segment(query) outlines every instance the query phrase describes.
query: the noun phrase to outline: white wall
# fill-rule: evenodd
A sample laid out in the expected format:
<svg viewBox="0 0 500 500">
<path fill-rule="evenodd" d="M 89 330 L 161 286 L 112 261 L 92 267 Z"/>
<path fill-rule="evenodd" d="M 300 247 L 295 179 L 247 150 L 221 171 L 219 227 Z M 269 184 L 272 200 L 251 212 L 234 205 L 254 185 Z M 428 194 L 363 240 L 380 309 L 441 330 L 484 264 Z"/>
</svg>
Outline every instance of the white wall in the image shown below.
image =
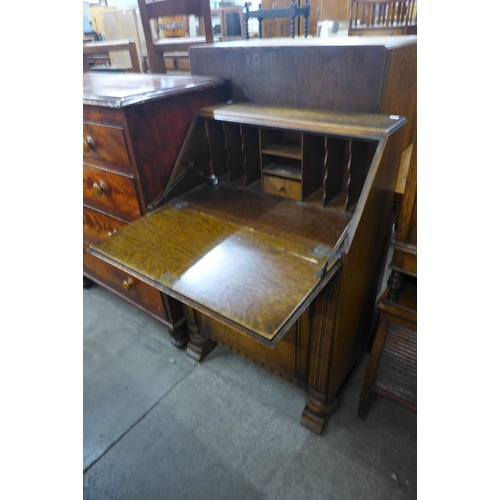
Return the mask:
<svg viewBox="0 0 500 500">
<path fill-rule="evenodd" d="M 108 6 L 115 7 L 119 9 L 137 8 L 137 0 L 108 0 Z"/>
</svg>

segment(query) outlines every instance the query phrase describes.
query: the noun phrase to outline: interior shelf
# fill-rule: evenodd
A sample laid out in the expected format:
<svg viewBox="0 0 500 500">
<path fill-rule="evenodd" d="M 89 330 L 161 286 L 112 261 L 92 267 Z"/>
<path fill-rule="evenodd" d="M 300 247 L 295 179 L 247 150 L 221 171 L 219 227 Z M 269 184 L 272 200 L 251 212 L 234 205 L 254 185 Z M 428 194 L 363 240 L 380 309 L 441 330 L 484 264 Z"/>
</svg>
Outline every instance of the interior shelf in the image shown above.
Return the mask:
<svg viewBox="0 0 500 500">
<path fill-rule="evenodd" d="M 279 159 L 268 159 L 265 163 L 265 159 L 263 156 L 263 163 L 262 172 L 264 173 L 281 177 L 294 179 L 301 180 L 301 166 L 299 162 L 295 164 L 289 161 L 283 161 Z"/>
<path fill-rule="evenodd" d="M 290 143 L 275 143 L 262 149 L 262 153 L 300 160 L 302 159 L 302 149 L 300 144 Z"/>
</svg>

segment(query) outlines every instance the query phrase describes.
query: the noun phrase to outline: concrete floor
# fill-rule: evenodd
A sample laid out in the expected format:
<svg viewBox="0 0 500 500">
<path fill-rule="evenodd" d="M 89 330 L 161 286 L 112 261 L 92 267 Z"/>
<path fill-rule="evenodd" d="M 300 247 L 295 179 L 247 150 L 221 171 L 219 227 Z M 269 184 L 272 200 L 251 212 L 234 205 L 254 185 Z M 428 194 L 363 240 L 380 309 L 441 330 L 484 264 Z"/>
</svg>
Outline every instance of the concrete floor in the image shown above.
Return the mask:
<svg viewBox="0 0 500 500">
<path fill-rule="evenodd" d="M 94 286 L 83 291 L 83 397 L 83 458 L 84 500 L 138 499 L 237 500 L 243 499 L 296 500 L 363 500 L 417 498 L 417 415 L 374 394 L 367 418 L 363 422 L 357 418 L 357 408 L 368 355 L 346 387 L 322 436 L 317 436 L 299 424 L 306 392 L 218 345 L 200 365 L 171 344 L 165 330 L 159 323 L 100 286 Z"/>
</svg>

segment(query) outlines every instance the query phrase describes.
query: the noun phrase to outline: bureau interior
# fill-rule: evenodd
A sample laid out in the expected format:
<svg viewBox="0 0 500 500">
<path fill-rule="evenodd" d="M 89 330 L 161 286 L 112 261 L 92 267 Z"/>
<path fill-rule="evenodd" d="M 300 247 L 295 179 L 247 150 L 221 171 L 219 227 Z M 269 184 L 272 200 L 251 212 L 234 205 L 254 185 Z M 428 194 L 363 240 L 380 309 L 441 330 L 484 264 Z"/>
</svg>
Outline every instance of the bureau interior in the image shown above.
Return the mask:
<svg viewBox="0 0 500 500">
<path fill-rule="evenodd" d="M 172 177 L 172 183 L 168 188 L 168 200 L 190 189 L 194 189 L 211 176 L 214 181 L 307 203 L 335 211 L 353 213 L 360 196 L 379 141 L 332 135 L 309 133 L 263 126 L 239 124 L 198 116 L 192 126 L 186 142 L 192 147 L 184 147 Z"/>
</svg>

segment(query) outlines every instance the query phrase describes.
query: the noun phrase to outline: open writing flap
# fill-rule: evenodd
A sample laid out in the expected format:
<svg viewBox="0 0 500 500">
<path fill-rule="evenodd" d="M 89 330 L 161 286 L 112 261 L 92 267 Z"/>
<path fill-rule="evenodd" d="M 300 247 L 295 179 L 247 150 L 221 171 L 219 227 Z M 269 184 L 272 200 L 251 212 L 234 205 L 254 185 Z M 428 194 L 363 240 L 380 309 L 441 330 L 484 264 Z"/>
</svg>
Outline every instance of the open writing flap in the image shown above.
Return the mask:
<svg viewBox="0 0 500 500">
<path fill-rule="evenodd" d="M 92 247 L 90 252 L 140 278 L 167 294 L 238 329 L 243 333 L 269 344 L 281 336 L 295 314 L 310 302 L 309 298 L 325 276 L 321 270 L 332 251 L 340 244 L 350 217 L 332 213 L 325 214 L 312 207 L 222 185 L 213 187 L 204 186 L 172 201 L 149 215 L 138 220 Z"/>
</svg>

